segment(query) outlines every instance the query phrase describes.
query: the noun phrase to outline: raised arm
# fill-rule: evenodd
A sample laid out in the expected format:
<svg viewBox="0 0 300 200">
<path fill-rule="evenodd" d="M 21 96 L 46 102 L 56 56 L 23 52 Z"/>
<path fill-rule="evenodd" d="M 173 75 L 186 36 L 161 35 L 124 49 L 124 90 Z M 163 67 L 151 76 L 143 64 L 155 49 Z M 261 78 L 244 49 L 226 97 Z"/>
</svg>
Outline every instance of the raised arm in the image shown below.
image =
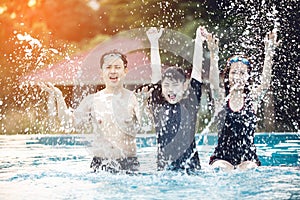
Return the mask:
<svg viewBox="0 0 300 200">
<path fill-rule="evenodd" d="M 265 51 L 264 49 L 265 57 L 263 67 L 263 69 L 261 79 L 261 83 L 258 87 L 254 95 L 258 98 L 256 99 L 261 100 L 263 98 L 267 91 L 270 86 L 272 70 L 273 61 L 273 57 L 275 53 L 275 49 L 279 44 L 279 42 L 277 40 L 277 32 L 275 28 L 274 30 L 268 33 L 265 37 Z"/>
<path fill-rule="evenodd" d="M 210 52 L 210 63 L 209 80 L 211 89 L 213 93 L 213 97 L 214 99 L 218 99 L 219 97 L 219 86 L 220 82 L 219 77 L 220 72 L 218 66 L 219 55 L 218 57 L 219 49 L 219 39 L 215 37 L 211 34 L 208 34 L 207 38 L 208 48 Z"/>
<path fill-rule="evenodd" d="M 151 56 L 150 54 L 151 60 L 151 67 L 152 71 L 151 80 L 152 83 L 156 83 L 161 80 L 162 75 L 161 72 L 161 60 L 159 52 L 159 45 L 158 41 L 162 34 L 163 29 L 158 30 L 157 28 L 153 27 L 146 32 L 151 46 Z"/>
<path fill-rule="evenodd" d="M 220 87 L 220 81 L 219 77 L 220 71 L 218 66 L 219 56 L 218 57 L 219 51 L 219 39 L 215 37 L 211 34 L 207 34 L 207 40 L 208 48 L 210 52 L 210 65 L 209 78 L 210 86 L 212 94 L 212 98 L 214 99 L 215 106 L 215 110 L 218 112 L 221 108 L 223 101 L 224 97 L 224 93 Z"/>
<path fill-rule="evenodd" d="M 207 32 L 205 28 L 201 26 L 199 27 L 198 27 L 196 31 L 196 35 L 194 49 L 193 62 L 193 66 L 191 76 L 191 78 L 193 78 L 199 81 L 200 82 L 202 82 L 202 72 L 203 54 L 203 43 L 206 38 Z"/>
</svg>

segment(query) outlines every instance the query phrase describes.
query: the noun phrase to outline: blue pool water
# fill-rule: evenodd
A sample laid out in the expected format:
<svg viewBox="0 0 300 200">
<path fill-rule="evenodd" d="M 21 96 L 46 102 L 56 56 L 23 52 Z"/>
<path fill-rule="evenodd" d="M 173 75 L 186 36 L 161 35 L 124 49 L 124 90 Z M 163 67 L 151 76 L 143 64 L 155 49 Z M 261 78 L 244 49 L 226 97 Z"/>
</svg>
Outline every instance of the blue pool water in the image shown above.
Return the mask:
<svg viewBox="0 0 300 200">
<path fill-rule="evenodd" d="M 255 140 L 258 154 L 263 166 L 256 169 L 246 171 L 218 172 L 211 170 L 208 164 L 209 157 L 212 152 L 217 139 L 216 135 L 197 136 L 198 148 L 203 169 L 198 174 L 189 175 L 173 172 L 156 172 L 155 167 L 155 161 L 156 151 L 154 135 L 140 136 L 137 139 L 139 161 L 141 162 L 140 172 L 134 175 L 118 174 L 111 174 L 106 172 L 92 173 L 89 167 L 92 156 L 87 145 L 87 141 L 83 135 L 28 135 L 0 136 L 0 199 L 111 199 L 300 199 L 300 140 L 299 133 L 256 133 Z"/>
</svg>

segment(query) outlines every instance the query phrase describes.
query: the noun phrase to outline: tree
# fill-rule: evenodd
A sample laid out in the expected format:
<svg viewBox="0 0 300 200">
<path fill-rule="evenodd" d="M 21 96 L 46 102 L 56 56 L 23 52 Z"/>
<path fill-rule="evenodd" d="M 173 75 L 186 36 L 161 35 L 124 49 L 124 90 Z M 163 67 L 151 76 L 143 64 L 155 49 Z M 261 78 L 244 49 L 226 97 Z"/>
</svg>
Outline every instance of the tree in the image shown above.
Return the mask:
<svg viewBox="0 0 300 200">
<path fill-rule="evenodd" d="M 61 1 L 45 0 L 40 7 L 40 15 L 41 19 L 45 22 L 55 38 L 57 38 L 69 41 L 76 41 L 78 42 L 85 38 L 91 38 L 99 34 L 102 27 L 106 24 L 106 20 L 97 15 L 97 12 L 91 9 L 86 3 L 86 1 L 80 0 L 67 0 Z"/>
<path fill-rule="evenodd" d="M 100 6 L 98 10 L 94 10 L 89 7 L 86 0 L 36 0 L 36 5 L 28 5 L 28 1 L 15 0 L 2 2 L 0 9 L 0 103 L 4 106 L 0 107 L 0 118 L 3 111 L 7 109 L 7 105 L 16 105 L 16 99 L 22 96 L 18 87 L 18 78 L 26 73 L 36 69 L 44 67 L 89 46 L 90 41 L 100 41 L 123 30 L 153 26 L 166 28 L 178 31 L 194 39 L 195 29 L 200 25 L 204 25 L 220 38 L 220 68 L 222 69 L 228 56 L 237 52 L 244 52 L 251 55 L 255 55 L 258 62 L 254 65 L 254 70 L 260 75 L 263 58 L 263 36 L 273 28 L 274 21 L 281 24 L 279 34 L 282 44 L 274 59 L 274 70 L 272 86 L 272 91 L 274 95 L 276 131 L 299 131 L 300 112 L 299 107 L 299 58 L 298 54 L 299 28 L 300 21 L 297 15 L 299 8 L 297 1 L 291 0 L 260 1 L 256 0 L 249 1 L 237 0 L 233 1 L 221 0 L 189 0 L 185 1 L 175 0 L 162 1 L 156 0 L 133 1 L 129 0 L 99 0 Z M 26 37 L 36 41 L 35 45 L 25 40 L 19 40 Z M 177 57 L 173 56 L 174 62 L 178 62 Z"/>
</svg>

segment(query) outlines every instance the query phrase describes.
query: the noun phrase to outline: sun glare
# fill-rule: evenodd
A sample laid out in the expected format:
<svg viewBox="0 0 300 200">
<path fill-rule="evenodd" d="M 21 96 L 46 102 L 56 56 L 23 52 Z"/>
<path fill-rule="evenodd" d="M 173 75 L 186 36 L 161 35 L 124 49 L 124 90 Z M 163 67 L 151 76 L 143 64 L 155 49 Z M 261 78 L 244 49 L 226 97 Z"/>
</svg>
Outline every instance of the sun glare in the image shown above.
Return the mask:
<svg viewBox="0 0 300 200">
<path fill-rule="evenodd" d="M 3 14 L 7 9 L 7 7 L 5 6 L 0 6 L 0 14 Z"/>
<path fill-rule="evenodd" d="M 27 4 L 29 8 L 30 7 L 34 7 L 36 4 L 36 0 L 29 0 Z"/>
</svg>

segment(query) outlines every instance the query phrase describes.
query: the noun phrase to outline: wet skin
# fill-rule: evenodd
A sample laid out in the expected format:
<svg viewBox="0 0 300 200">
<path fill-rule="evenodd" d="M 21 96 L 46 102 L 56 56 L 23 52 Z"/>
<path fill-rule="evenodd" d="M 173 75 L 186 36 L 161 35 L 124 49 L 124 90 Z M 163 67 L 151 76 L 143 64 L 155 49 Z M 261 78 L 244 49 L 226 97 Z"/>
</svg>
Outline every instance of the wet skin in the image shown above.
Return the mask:
<svg viewBox="0 0 300 200">
<path fill-rule="evenodd" d="M 229 75 L 229 83 L 231 88 L 235 88 L 235 90 L 243 90 L 248 80 L 249 76 L 248 72 L 248 68 L 247 65 L 246 65 L 241 62 L 234 62 L 236 63 L 232 63 L 230 68 Z"/>
<path fill-rule="evenodd" d="M 167 78 L 165 78 L 162 82 L 162 93 L 165 99 L 171 104 L 175 104 L 179 102 L 183 97 L 185 89 L 186 89 L 184 83 L 179 81 Z"/>
<path fill-rule="evenodd" d="M 128 69 L 125 69 L 122 59 L 115 56 L 111 57 L 106 59 L 105 60 L 102 67 L 102 73 L 103 79 L 107 89 L 122 89 L 125 76 L 126 76 L 127 70 Z"/>
</svg>

